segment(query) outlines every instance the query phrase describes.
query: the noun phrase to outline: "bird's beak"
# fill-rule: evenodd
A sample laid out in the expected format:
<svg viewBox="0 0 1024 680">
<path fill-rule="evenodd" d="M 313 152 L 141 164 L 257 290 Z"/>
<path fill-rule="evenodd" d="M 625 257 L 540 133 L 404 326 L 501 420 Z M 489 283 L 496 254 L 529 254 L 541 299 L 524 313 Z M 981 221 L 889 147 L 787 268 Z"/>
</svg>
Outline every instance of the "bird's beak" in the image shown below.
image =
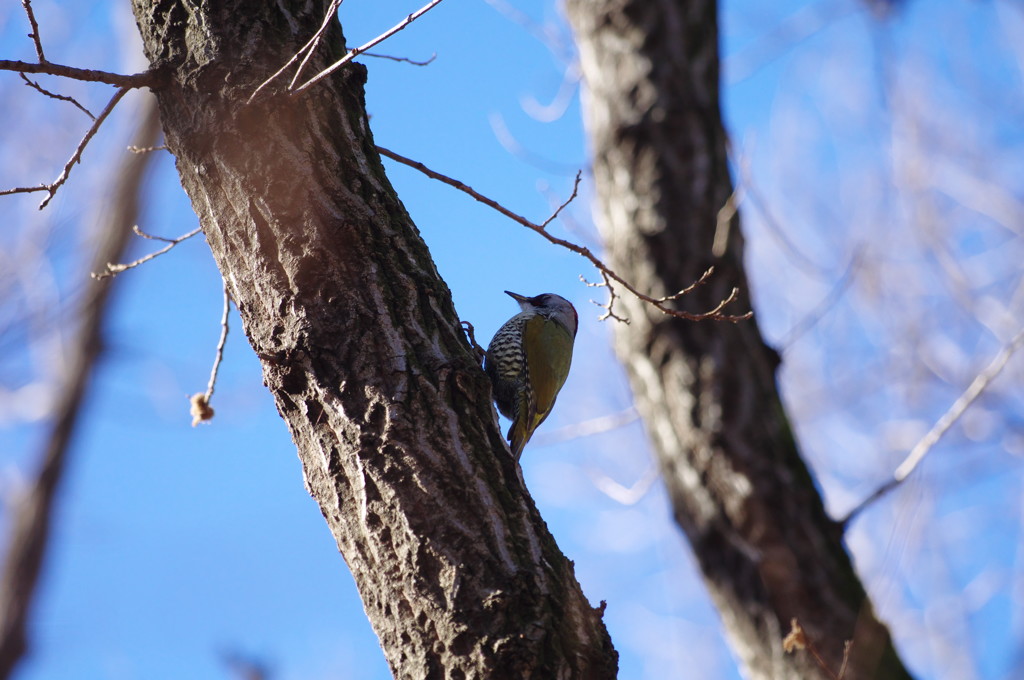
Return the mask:
<svg viewBox="0 0 1024 680">
<path fill-rule="evenodd" d="M 504 292 L 518 302 L 521 303 L 528 301 L 529 299 L 528 297 L 506 290 Z"/>
</svg>

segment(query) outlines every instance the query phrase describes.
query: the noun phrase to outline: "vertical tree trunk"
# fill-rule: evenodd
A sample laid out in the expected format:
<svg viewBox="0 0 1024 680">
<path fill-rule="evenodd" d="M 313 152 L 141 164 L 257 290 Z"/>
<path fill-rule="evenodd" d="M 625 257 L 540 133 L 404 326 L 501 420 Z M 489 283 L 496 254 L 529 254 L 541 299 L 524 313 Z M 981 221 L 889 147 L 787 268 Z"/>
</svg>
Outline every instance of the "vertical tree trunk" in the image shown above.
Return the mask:
<svg viewBox="0 0 1024 680">
<path fill-rule="evenodd" d="M 798 619 L 834 674 L 841 669 L 844 640 L 854 640 L 845 680 L 909 677 L 893 648 L 887 629 L 876 618 L 842 543 L 842 529 L 828 517 L 794 441 L 775 384 L 778 355 L 764 344 L 755 321 L 698 324 L 669 317 L 627 296 L 619 301 L 632 323 L 616 325 L 616 349 L 628 370 L 637 405 L 658 454 L 677 520 L 688 537 L 736 653 L 752 678 L 830 678 L 805 651 L 786 656 L 780 645 L 793 617 Z M 710 264 L 716 267 L 712 282 L 680 300 L 681 307 L 692 312 L 711 310 L 736 285 L 744 292 L 736 308 L 749 308 L 738 219 L 717 219 L 733 191 L 726 161 L 726 138 L 720 118 L 716 3 L 712 0 L 568 0 L 568 13 L 577 38 L 586 88 L 584 107 L 592 147 L 599 222 L 613 269 L 644 291 L 659 296 L 673 293 L 692 283 Z"/>
<path fill-rule="evenodd" d="M 325 15 L 327 2 L 201 2 L 132 0 L 148 59 L 169 78 L 157 94 L 168 145 L 264 373 L 264 378 L 297 446 L 308 489 L 318 503 L 353 575 L 394 675 L 403 678 L 613 678 L 618 660 L 597 609 L 591 608 L 526 492 L 494 420 L 488 381 L 461 333 L 449 293 L 424 244 L 386 178 L 370 136 L 363 98 L 364 68 L 352 63 L 301 96 L 283 95 L 291 70 L 251 104 L 246 99 L 314 34 Z M 334 21 L 306 77 L 345 54 L 340 27 Z"/>
</svg>

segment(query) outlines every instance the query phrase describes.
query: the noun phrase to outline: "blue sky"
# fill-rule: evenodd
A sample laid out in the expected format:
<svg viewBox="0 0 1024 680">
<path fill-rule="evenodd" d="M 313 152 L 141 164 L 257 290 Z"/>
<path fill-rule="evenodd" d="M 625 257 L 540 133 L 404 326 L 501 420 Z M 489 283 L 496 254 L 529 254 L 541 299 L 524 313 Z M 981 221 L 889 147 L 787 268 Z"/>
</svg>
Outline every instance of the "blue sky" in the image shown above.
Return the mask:
<svg viewBox="0 0 1024 680">
<path fill-rule="evenodd" d="M 796 343 L 786 347 L 782 383 L 805 449 L 833 511 L 842 512 L 875 487 L 999 346 L 1002 321 L 964 321 L 935 333 L 926 323 L 951 305 L 935 265 L 943 260 L 909 228 L 915 207 L 892 196 L 891 186 L 909 182 L 901 167 L 910 128 L 957 128 L 955 144 L 985 157 L 985 178 L 1014 198 L 1020 191 L 1021 73 L 1015 50 L 1023 21 L 1007 3 L 914 3 L 881 27 L 855 2 L 736 2 L 722 6 L 725 121 L 762 197 L 802 254 L 795 256 L 754 204 L 744 204 L 753 290 L 761 326 L 776 345 L 830 292 L 859 252 L 865 262 L 848 296 Z M 18 674 L 24 680 L 229 677 L 223 656 L 236 653 L 262 660 L 278 678 L 382 679 L 390 676 L 349 574 L 315 505 L 303 488 L 300 465 L 234 314 L 210 425 L 190 428 L 185 395 L 204 390 L 219 331 L 221 284 L 207 248 L 198 237 L 122 278 L 108 332 L 110 349 L 97 372 L 60 501 L 59 518 L 32 629 L 33 652 Z M 386 162 L 389 176 L 421 231 L 464 319 L 474 322 L 482 342 L 516 309 L 502 291 L 561 293 L 575 303 L 582 318 L 573 369 L 556 410 L 523 456 L 526 482 L 591 601 L 607 600 L 606 622 L 620 653 L 621 678 L 740 677 L 658 482 L 634 505 L 623 505 L 598 489 L 610 481 L 630 487 L 653 465 L 639 422 L 608 433 L 545 445 L 562 428 L 630 408 L 629 391 L 581 274 L 592 278 L 592 268 L 470 198 L 402 166 Z M 1012 678 L 1020 675 L 1020 452 L 1013 433 L 1021 401 L 1011 377 L 965 429 L 956 429 L 922 469 L 921 480 L 869 512 L 849 535 L 855 557 L 910 666 L 923 678 Z M 462 180 L 521 214 L 541 221 L 566 197 L 587 155 L 577 94 L 552 122 L 527 114 L 556 98 L 565 81 L 567 32 L 554 5 L 518 3 L 532 24 L 553 30 L 555 49 L 489 3 L 448 0 L 376 51 L 415 59 L 438 58 L 424 68 L 368 57 L 367 103 L 376 142 Z M 31 234 L 48 233 L 47 268 L 30 286 L 42 305 L 75 299 L 83 284 L 79 259 L 96 222 L 110 167 L 127 141 L 133 103 L 127 99 L 89 149 L 60 196 L 41 218 L 34 197 L 0 197 L 18 227 L 0 235 L 0 248 L 14 253 Z M 4 76 L 0 118 L 17 121 L 22 138 L 5 138 L 0 180 L 11 186 L 53 178 L 88 124 L 84 116 L 30 92 L 13 77 Z M 125 72 L 143 68 L 125 3 L 35 2 L 49 59 Z M 37 350 L 16 352 L 0 364 L 5 448 L 0 489 L 9 498 L 35 450 L 42 424 L 30 414 L 54 376 L 61 335 L 45 332 Z M 1021 239 L 946 197 L 949 249 L 985 299 L 1019 317 L 1019 277 L 1011 270 Z M 168 155 L 154 166 L 142 229 L 174 237 L 197 226 Z M 419 7 L 416 3 L 348 1 L 341 12 L 349 45 L 360 45 Z M 20 6 L 0 11 L 0 52 L 4 58 L 33 58 Z M 587 185 L 555 233 L 590 246 L 596 242 Z M 900 353 L 909 317 L 925 338 L 912 350 L 941 377 L 902 387 L 919 364 Z M 98 110 L 111 90 L 71 84 L 67 88 Z M 37 118 L 47 120 L 46 145 L 24 143 Z M 138 239 L 137 256 L 154 247 Z"/>
</svg>

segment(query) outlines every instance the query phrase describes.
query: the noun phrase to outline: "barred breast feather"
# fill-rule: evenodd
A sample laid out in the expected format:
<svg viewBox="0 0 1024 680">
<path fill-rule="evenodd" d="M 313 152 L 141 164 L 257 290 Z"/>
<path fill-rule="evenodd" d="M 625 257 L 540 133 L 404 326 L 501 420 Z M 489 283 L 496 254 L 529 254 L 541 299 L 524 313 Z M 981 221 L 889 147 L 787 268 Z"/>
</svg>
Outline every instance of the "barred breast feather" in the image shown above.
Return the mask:
<svg viewBox="0 0 1024 680">
<path fill-rule="evenodd" d="M 526 361 L 522 340 L 523 329 L 529 315 L 521 312 L 507 321 L 496 333 L 487 349 L 485 364 L 485 370 L 491 380 L 498 409 L 507 418 L 515 420 L 521 390 L 528 387 L 526 383 L 527 370 Z"/>
</svg>

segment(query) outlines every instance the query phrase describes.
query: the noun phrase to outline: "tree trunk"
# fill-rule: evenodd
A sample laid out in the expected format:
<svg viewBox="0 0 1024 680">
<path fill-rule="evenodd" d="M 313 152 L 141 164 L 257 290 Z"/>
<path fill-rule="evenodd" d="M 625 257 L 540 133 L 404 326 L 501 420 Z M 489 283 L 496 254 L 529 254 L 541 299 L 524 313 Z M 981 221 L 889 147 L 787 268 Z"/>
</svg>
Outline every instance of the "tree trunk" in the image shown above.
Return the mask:
<svg viewBox="0 0 1024 680">
<path fill-rule="evenodd" d="M 315 33 L 326 14 L 326 2 L 201 2 L 133 0 L 148 59 L 168 77 L 157 93 L 168 146 L 252 345 L 262 363 L 264 377 L 297 447 L 308 489 L 318 503 L 352 573 L 394 676 L 405 678 L 612 678 L 618 661 L 598 610 L 590 606 L 523 486 L 495 420 L 488 381 L 463 336 L 449 295 L 419 234 L 387 180 L 370 135 L 363 97 L 364 67 L 352 63 L 300 96 L 284 94 L 291 69 L 248 105 L 246 99 Z M 345 54 L 340 26 L 333 20 L 306 78 Z"/>
<path fill-rule="evenodd" d="M 616 325 L 616 350 L 627 368 L 637 404 L 658 455 L 677 521 L 688 537 L 737 656 L 751 678 L 827 678 L 841 668 L 844 641 L 853 639 L 845 680 L 909 677 L 894 650 L 887 630 L 876 618 L 842 543 L 842 529 L 828 517 L 792 435 L 775 383 L 778 355 L 764 344 L 755 321 L 693 323 L 670 317 L 626 295 L 618 301 L 632 323 Z M 726 138 L 720 118 L 716 3 L 712 0 L 568 0 L 568 14 L 576 34 L 586 88 L 584 107 L 592 149 L 599 222 L 613 269 L 640 289 L 656 296 L 671 294 L 694 282 L 707 267 L 715 265 L 713 280 L 678 303 L 692 313 L 712 309 L 736 285 L 743 293 L 733 309 L 749 309 L 748 285 L 743 270 L 743 242 L 736 217 L 717 219 L 733 192 L 726 160 Z M 806 651 L 787 656 L 780 645 L 796 617 L 830 669 L 823 670 Z"/>
</svg>

